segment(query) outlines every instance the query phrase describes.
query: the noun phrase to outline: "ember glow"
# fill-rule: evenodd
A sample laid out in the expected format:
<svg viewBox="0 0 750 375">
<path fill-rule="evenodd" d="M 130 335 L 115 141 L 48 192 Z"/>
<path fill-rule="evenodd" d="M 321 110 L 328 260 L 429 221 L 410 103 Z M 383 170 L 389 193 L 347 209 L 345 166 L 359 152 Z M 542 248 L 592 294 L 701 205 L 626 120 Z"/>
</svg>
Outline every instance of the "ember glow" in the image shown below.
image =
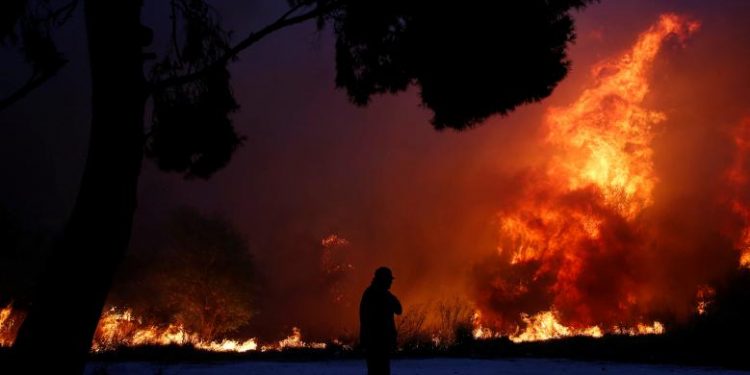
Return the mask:
<svg viewBox="0 0 750 375">
<path fill-rule="evenodd" d="M 703 315 L 707 313 L 713 302 L 716 293 L 715 289 L 707 285 L 705 285 L 700 287 L 696 293 L 696 311 L 699 315 Z"/>
<path fill-rule="evenodd" d="M 654 171 L 652 141 L 659 125 L 667 119 L 667 114 L 645 107 L 644 100 L 649 92 L 650 69 L 665 43 L 683 41 L 699 29 L 699 24 L 673 14 L 665 14 L 650 28 L 639 36 L 632 47 L 618 58 L 599 63 L 593 69 L 590 84 L 571 105 L 549 109 L 546 118 L 546 135 L 539 146 L 552 150 L 552 156 L 542 165 L 520 177 L 526 180 L 519 198 L 498 214 L 500 244 L 498 248 L 500 267 L 490 281 L 490 291 L 481 292 L 484 308 L 500 329 L 516 342 L 548 339 L 576 335 L 599 337 L 606 333 L 662 333 L 664 328 L 657 322 L 645 322 L 648 308 L 638 295 L 638 280 L 629 273 L 631 254 L 644 245 L 651 232 L 643 214 L 654 202 L 654 190 L 659 181 Z M 602 275 L 602 270 L 615 264 L 621 271 L 619 275 Z"/>
</svg>

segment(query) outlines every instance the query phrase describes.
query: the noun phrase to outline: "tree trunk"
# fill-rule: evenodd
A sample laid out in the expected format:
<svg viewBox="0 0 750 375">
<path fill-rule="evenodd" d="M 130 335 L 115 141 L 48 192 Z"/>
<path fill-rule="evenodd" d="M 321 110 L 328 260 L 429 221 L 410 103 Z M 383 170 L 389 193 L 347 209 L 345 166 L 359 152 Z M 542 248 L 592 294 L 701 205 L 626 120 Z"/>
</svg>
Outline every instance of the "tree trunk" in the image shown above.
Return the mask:
<svg viewBox="0 0 750 375">
<path fill-rule="evenodd" d="M 56 247 L 38 284 L 32 304 L 14 345 L 16 373 L 47 373 L 51 367 L 58 374 L 82 374 L 95 329 L 115 272 L 128 247 L 136 201 L 136 190 L 143 152 L 143 134 L 145 91 L 143 71 L 142 48 L 148 38 L 140 22 L 142 0 L 103 1 L 99 0 L 86 0 L 84 8 L 88 40 L 92 87 L 92 113 L 88 155 L 76 202 L 60 242 Z"/>
</svg>

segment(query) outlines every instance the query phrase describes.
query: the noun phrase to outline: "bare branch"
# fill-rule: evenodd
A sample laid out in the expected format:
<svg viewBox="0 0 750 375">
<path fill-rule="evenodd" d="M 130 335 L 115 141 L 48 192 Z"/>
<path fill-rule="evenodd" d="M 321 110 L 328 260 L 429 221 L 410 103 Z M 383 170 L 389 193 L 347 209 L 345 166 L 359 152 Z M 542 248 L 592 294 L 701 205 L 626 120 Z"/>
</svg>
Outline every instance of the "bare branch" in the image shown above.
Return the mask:
<svg viewBox="0 0 750 375">
<path fill-rule="evenodd" d="M 0 111 L 9 107 L 22 99 L 56 75 L 58 71 L 67 64 L 67 60 L 60 56 L 53 61 L 45 61 L 44 67 L 40 68 L 33 63 L 34 71 L 24 85 L 18 88 L 15 92 L 4 98 L 0 99 Z M 56 9 L 47 9 L 43 16 L 33 13 L 25 16 L 32 22 L 44 25 L 39 27 L 46 27 L 44 33 L 49 33 L 51 29 L 61 27 L 72 17 L 73 13 L 77 7 L 79 0 L 71 0 L 60 7 Z M 55 54 L 57 49 L 54 49 Z"/>
<path fill-rule="evenodd" d="M 178 42 L 177 17 L 176 7 L 175 0 L 170 1 L 171 14 L 170 12 L 171 26 L 171 38 L 173 46 L 177 59 L 180 64 L 182 63 L 182 58 Z"/>
<path fill-rule="evenodd" d="M 0 100 L 0 111 L 4 110 L 22 99 L 30 93 L 53 77 L 67 62 L 63 60 L 59 64 L 42 74 L 32 74 L 25 84 L 19 88 L 13 93 L 7 97 Z"/>
<path fill-rule="evenodd" d="M 275 21 L 263 28 L 250 34 L 236 45 L 228 50 L 225 54 L 215 61 L 202 69 L 185 75 L 166 79 L 151 84 L 150 91 L 155 92 L 163 90 L 167 88 L 192 82 L 206 75 L 212 71 L 223 67 L 238 55 L 242 51 L 251 46 L 266 36 L 283 28 L 304 22 L 322 15 L 334 9 L 342 4 L 345 0 L 339 1 L 331 1 L 323 6 L 317 6 L 313 9 L 305 13 L 292 17 L 291 16 L 306 5 L 299 4 L 291 8 Z"/>
<path fill-rule="evenodd" d="M 57 9 L 50 12 L 49 19 L 57 24 L 58 27 L 62 25 L 70 19 L 78 4 L 78 0 L 73 0 Z"/>
</svg>

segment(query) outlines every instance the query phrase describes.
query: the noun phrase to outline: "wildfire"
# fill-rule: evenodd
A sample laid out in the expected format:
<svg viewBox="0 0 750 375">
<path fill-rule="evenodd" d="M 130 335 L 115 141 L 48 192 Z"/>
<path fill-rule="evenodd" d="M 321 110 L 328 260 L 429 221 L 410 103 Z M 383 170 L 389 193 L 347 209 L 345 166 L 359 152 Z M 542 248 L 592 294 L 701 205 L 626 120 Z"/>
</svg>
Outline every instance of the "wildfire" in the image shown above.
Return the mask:
<svg viewBox="0 0 750 375">
<path fill-rule="evenodd" d="M 480 340 L 493 338 L 499 336 L 489 328 L 482 325 L 481 317 L 482 317 L 481 313 L 478 309 L 472 316 L 472 334 L 474 338 Z"/>
<path fill-rule="evenodd" d="M 243 352 L 259 350 L 264 351 L 282 350 L 292 348 L 326 349 L 325 343 L 303 341 L 301 330 L 297 327 L 293 327 L 291 335 L 277 343 L 259 346 L 256 338 L 251 338 L 243 341 L 239 340 L 224 339 L 212 341 L 201 337 L 196 333 L 189 332 L 179 325 L 174 324 L 156 325 L 145 324 L 141 318 L 134 316 L 130 309 L 111 308 L 104 313 L 100 319 L 92 346 L 92 352 L 111 350 L 123 346 L 132 347 L 148 345 L 191 345 L 198 349 L 219 352 Z"/>
<path fill-rule="evenodd" d="M 732 165 L 727 172 L 725 177 L 729 190 L 730 201 L 729 204 L 732 209 L 742 220 L 744 225 L 740 236 L 734 245 L 740 251 L 739 263 L 740 267 L 750 268 L 750 205 L 748 205 L 747 200 L 742 200 L 743 192 L 750 188 L 750 181 L 746 173 L 747 168 L 750 167 L 748 157 L 750 154 L 750 118 L 746 118 L 735 127 L 732 136 L 736 149 Z"/>
<path fill-rule="evenodd" d="M 12 311 L 12 306 L 8 306 L 0 309 L 0 346 L 9 346 L 13 344 L 13 339 L 8 332 L 11 324 L 10 318 Z"/>
<path fill-rule="evenodd" d="M 255 337 L 245 341 L 239 341 L 226 339 L 219 341 L 211 341 L 203 339 L 196 334 L 186 331 L 182 326 L 174 324 L 167 324 L 162 326 L 145 324 L 141 318 L 135 317 L 130 309 L 119 309 L 113 307 L 104 313 L 99 321 L 92 345 L 92 351 L 102 351 L 114 349 L 121 346 L 166 345 L 192 345 L 197 348 L 212 351 L 225 351 L 244 352 L 258 349 Z"/>
<path fill-rule="evenodd" d="M 712 304 L 715 297 L 716 293 L 715 289 L 708 285 L 704 285 L 699 287 L 696 293 L 696 302 L 697 300 L 696 312 L 700 315 L 704 315 L 709 309 Z"/>
<path fill-rule="evenodd" d="M 651 325 L 647 325 L 642 323 L 638 323 L 635 327 L 625 328 L 614 327 L 615 332 L 619 331 L 620 334 L 626 334 L 632 336 L 640 335 L 663 334 L 665 331 L 664 327 L 661 323 L 657 321 Z"/>
<path fill-rule="evenodd" d="M 575 336 L 585 336 L 599 338 L 604 336 L 604 330 L 598 326 L 579 328 L 572 328 L 561 323 L 558 316 L 558 312 L 554 310 L 549 310 L 534 315 L 522 314 L 522 321 L 526 325 L 522 328 L 518 327 L 514 333 L 507 337 L 515 343 L 556 339 Z M 632 327 L 624 327 L 613 326 L 608 332 L 612 334 L 633 336 L 638 335 L 661 334 L 665 331 L 663 326 L 660 322 L 656 321 L 650 325 L 639 323 Z M 494 339 L 502 336 L 481 324 L 481 311 L 476 311 L 472 317 L 473 331 L 473 337 L 478 340 Z"/>
<path fill-rule="evenodd" d="M 660 124 L 667 120 L 666 113 L 644 106 L 648 94 L 650 69 L 667 39 L 684 40 L 699 29 L 699 24 L 673 14 L 665 14 L 636 40 L 632 47 L 618 58 L 597 64 L 592 70 L 592 83 L 569 105 L 551 109 L 546 113 L 542 146 L 551 151 L 553 156 L 521 177 L 529 179 L 521 187 L 518 198 L 498 213 L 498 246 L 499 270 L 490 281 L 491 292 L 483 293 L 479 305 L 486 316 L 477 309 L 472 318 L 472 334 L 475 339 L 494 339 L 502 335 L 517 343 L 580 336 L 599 338 L 607 334 L 638 335 L 663 334 L 666 328 L 658 321 L 653 321 L 639 286 L 642 281 L 627 271 L 630 263 L 644 260 L 632 257 L 633 249 L 646 249 L 650 229 L 644 213 L 654 205 L 654 190 L 660 184 L 654 168 L 652 142 Z M 302 348 L 325 349 L 327 344 L 303 341 L 301 328 L 293 327 L 289 337 L 263 345 L 255 337 L 246 340 L 208 339 L 175 323 L 154 324 L 134 315 L 131 309 L 111 308 L 101 316 L 91 351 L 107 351 L 121 346 L 164 345 L 191 345 L 202 350 L 228 352 L 265 351 Z M 737 153 L 725 176 L 726 194 L 723 201 L 739 219 L 733 238 L 740 266 L 750 268 L 750 204 L 743 197 L 750 188 L 747 171 L 750 166 L 750 122 L 750 117 L 739 124 L 732 136 Z M 334 302 L 345 304 L 345 277 L 354 267 L 350 261 L 351 243 L 336 233 L 320 239 L 320 267 Z M 0 310 L 0 346 L 12 346 L 20 317 L 8 306 Z M 695 296 L 695 310 L 700 316 L 710 310 L 716 292 L 710 285 L 700 285 Z M 441 345 L 441 336 L 431 335 L 434 345 Z M 610 276 L 607 271 L 619 272 Z"/>
<path fill-rule="evenodd" d="M 245 341 L 241 341 L 225 339 L 219 342 L 214 341 L 209 343 L 199 342 L 195 345 L 197 348 L 209 351 L 222 352 L 244 352 L 257 350 L 258 346 L 254 337 Z"/>
<path fill-rule="evenodd" d="M 277 345 L 273 346 L 272 345 L 264 346 L 260 349 L 263 351 L 274 350 L 281 350 L 289 348 L 302 348 L 323 349 L 327 348 L 325 343 L 319 343 L 315 342 L 309 343 L 302 341 L 302 337 L 301 330 L 297 327 L 293 327 L 291 335 L 284 339 L 279 341 Z"/>
<path fill-rule="evenodd" d="M 558 319 L 556 311 L 545 311 L 532 316 L 525 315 L 521 319 L 527 324 L 524 330 L 509 337 L 511 341 L 515 342 L 536 341 L 560 338 L 571 336 L 589 336 L 598 338 L 603 336 L 601 329 L 597 326 L 580 329 L 574 329 L 561 324 Z"/>
<path fill-rule="evenodd" d="M 12 304 L 0 309 L 0 347 L 8 347 L 13 345 L 17 332 L 20 327 L 20 323 L 23 319 L 23 315 L 16 310 L 14 310 Z"/>
<path fill-rule="evenodd" d="M 102 314 L 97 326 L 91 348 L 92 352 L 99 352 L 113 350 L 123 347 L 182 345 L 189 345 L 202 350 L 218 352 L 245 352 L 258 350 L 263 351 L 278 351 L 291 348 L 324 349 L 328 346 L 324 343 L 303 341 L 301 330 L 297 327 L 293 327 L 291 335 L 276 343 L 260 346 L 256 338 L 252 338 L 245 340 L 234 340 L 230 339 L 208 340 L 196 333 L 190 332 L 180 325 L 171 323 L 161 324 L 146 324 L 143 319 L 133 314 L 132 309 L 111 307 Z M 15 311 L 10 305 L 0 309 L 0 347 L 8 347 L 13 346 L 22 316 L 21 312 Z"/>
<path fill-rule="evenodd" d="M 640 246 L 639 240 L 649 227 L 640 220 L 644 210 L 653 204 L 653 191 L 658 181 L 654 171 L 652 142 L 655 127 L 667 118 L 664 113 L 644 107 L 643 102 L 649 91 L 650 68 L 665 41 L 675 37 L 683 40 L 698 29 L 699 24 L 673 14 L 664 14 L 658 22 L 638 37 L 631 49 L 618 58 L 598 64 L 592 69 L 593 83 L 569 106 L 549 109 L 545 122 L 544 147 L 553 151 L 553 156 L 538 169 L 527 174 L 528 181 L 518 200 L 498 214 L 500 244 L 498 249 L 501 262 L 507 262 L 503 273 L 492 280 L 494 291 L 487 303 L 493 305 L 492 298 L 500 298 L 504 305 L 519 305 L 540 300 L 539 294 L 547 293 L 546 306 L 537 301 L 538 313 L 520 315 L 525 329 L 510 336 L 513 341 L 528 341 L 576 335 L 600 336 L 604 333 L 602 327 L 612 327 L 610 331 L 654 333 L 663 330 L 662 325 L 647 325 L 634 321 L 640 308 L 638 295 L 630 291 L 635 282 L 625 271 L 618 279 L 598 280 L 589 273 L 602 273 L 596 265 L 620 262 L 620 268 L 627 268 L 631 247 Z M 510 330 L 517 316 L 500 316 L 504 330 Z M 612 324 L 622 317 L 632 322 L 633 328 L 619 329 Z M 561 323 L 559 311 L 566 320 Z"/>
</svg>

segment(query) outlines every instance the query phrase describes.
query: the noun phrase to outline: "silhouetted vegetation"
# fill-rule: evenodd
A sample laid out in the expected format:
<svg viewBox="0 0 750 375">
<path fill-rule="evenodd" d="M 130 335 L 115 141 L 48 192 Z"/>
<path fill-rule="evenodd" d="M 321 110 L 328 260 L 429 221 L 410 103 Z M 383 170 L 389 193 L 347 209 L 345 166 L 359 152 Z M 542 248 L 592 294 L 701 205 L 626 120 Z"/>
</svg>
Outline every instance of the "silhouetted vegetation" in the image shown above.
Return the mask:
<svg viewBox="0 0 750 375">
<path fill-rule="evenodd" d="M 569 70 L 565 46 L 575 38 L 573 21 L 569 13 L 572 8 L 581 8 L 591 0 L 473 2 L 458 4 L 452 1 L 424 3 L 416 1 L 387 0 L 346 2 L 333 16 L 336 33 L 337 86 L 345 88 L 353 102 L 359 105 L 367 104 L 375 94 L 400 92 L 413 84 L 419 88 L 423 105 L 434 112 L 433 123 L 437 129 L 447 128 L 462 129 L 477 124 L 492 114 L 507 114 L 519 106 L 546 98 Z"/>
</svg>

